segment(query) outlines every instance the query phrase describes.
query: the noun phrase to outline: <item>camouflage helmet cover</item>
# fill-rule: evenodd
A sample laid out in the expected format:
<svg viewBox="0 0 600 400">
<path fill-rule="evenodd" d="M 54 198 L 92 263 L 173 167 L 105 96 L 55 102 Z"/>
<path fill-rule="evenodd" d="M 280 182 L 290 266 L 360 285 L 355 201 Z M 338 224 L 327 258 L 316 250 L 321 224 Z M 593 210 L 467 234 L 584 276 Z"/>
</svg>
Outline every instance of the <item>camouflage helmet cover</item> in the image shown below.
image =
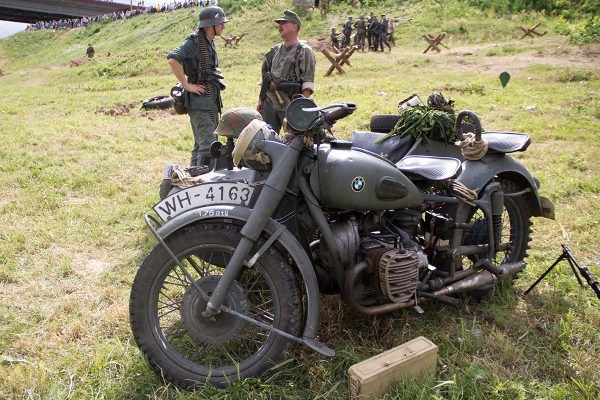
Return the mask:
<svg viewBox="0 0 600 400">
<path fill-rule="evenodd" d="M 261 116 L 255 109 L 247 108 L 235 108 L 225 111 L 222 115 L 219 121 L 217 128 L 214 133 L 218 135 L 229 137 L 237 138 L 242 131 L 252 120 L 257 119 L 262 120 Z"/>
<path fill-rule="evenodd" d="M 202 9 L 199 15 L 199 20 L 198 29 L 208 26 L 212 26 L 219 25 L 222 23 L 230 22 L 226 17 L 224 12 L 222 8 L 215 6 L 210 6 Z"/>
</svg>

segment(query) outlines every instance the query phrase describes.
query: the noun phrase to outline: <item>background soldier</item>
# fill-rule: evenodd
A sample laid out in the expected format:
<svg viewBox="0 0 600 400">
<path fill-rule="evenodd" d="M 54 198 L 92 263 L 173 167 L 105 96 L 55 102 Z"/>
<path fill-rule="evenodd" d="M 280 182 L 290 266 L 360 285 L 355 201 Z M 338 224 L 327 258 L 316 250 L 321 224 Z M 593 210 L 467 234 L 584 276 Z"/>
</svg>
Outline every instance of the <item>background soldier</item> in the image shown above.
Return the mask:
<svg viewBox="0 0 600 400">
<path fill-rule="evenodd" d="M 381 14 L 381 18 L 382 18 L 379 24 L 379 42 L 381 49 L 383 53 L 384 49 L 383 45 L 385 44 L 388 48 L 391 53 L 391 47 L 388 41 L 387 40 L 389 21 L 386 17 L 385 14 Z"/>
<path fill-rule="evenodd" d="M 257 106 L 257 111 L 261 113 L 263 120 L 269 124 L 276 132 L 280 131 L 285 115 L 285 111 L 294 94 L 301 94 L 305 97 L 309 97 L 314 91 L 314 77 L 316 60 L 312 49 L 305 43 L 297 39 L 301 24 L 300 18 L 293 12 L 286 10 L 281 18 L 275 20 L 278 25 L 278 29 L 283 42 L 273 47 L 265 56 L 262 67 L 262 78 L 261 89 Z"/>
<path fill-rule="evenodd" d="M 331 44 L 336 50 L 339 50 L 340 46 L 340 44 L 338 38 L 341 33 L 337 32 L 335 27 L 332 27 L 330 36 Z"/>
<path fill-rule="evenodd" d="M 88 46 L 86 52 L 88 58 L 90 59 L 94 57 L 95 53 L 95 51 L 91 44 L 88 44 Z"/>
<path fill-rule="evenodd" d="M 353 25 L 356 29 L 356 42 L 359 46 L 359 50 L 365 51 L 365 45 L 366 27 L 366 23 L 363 15 L 359 15 L 359 20 Z"/>
<path fill-rule="evenodd" d="M 198 32 L 187 37 L 182 45 L 167 55 L 168 62 L 174 74 L 185 90 L 184 103 L 188 111 L 195 141 L 191 154 L 190 166 L 208 165 L 212 167 L 214 163 L 210 154 L 210 146 L 216 138 L 214 132 L 217 126 L 217 119 L 222 107 L 220 91 L 225 88 L 221 81 L 223 77 L 218 67 L 218 60 L 214 42 L 214 38 L 221 35 L 225 23 L 229 21 L 220 7 L 212 6 L 201 9 L 199 16 Z"/>
<path fill-rule="evenodd" d="M 344 23 L 343 27 L 343 31 L 344 37 L 342 43 L 342 47 L 346 47 L 346 46 L 350 45 L 351 41 L 350 40 L 351 35 L 353 26 L 352 16 L 349 16 L 347 21 Z"/>
<path fill-rule="evenodd" d="M 370 12 L 366 23 L 367 29 L 366 35 L 367 37 L 369 50 L 371 50 L 373 46 L 372 40 L 373 38 L 373 33 L 371 29 L 371 22 L 372 24 L 374 17 L 375 19 L 373 12 Z"/>
<path fill-rule="evenodd" d="M 371 42 L 371 47 L 370 47 L 373 51 L 377 51 L 379 43 L 379 22 L 376 16 L 373 16 L 369 25 L 369 28 L 371 33 L 370 38 L 371 36 L 370 44 Z"/>
</svg>

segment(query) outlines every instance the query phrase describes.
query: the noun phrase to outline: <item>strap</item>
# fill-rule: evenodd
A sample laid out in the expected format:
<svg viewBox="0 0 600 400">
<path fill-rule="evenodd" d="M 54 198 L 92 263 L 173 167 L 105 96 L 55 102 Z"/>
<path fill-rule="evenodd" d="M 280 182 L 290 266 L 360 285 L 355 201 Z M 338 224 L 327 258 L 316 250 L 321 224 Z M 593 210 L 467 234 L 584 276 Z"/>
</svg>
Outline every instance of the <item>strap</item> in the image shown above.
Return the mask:
<svg viewBox="0 0 600 400">
<path fill-rule="evenodd" d="M 293 71 L 294 67 L 297 62 L 299 55 L 302 49 L 302 46 L 299 41 L 297 44 L 297 49 L 295 54 L 292 60 L 291 61 L 287 71 L 285 75 L 284 74 L 284 79 L 287 79 L 288 75 L 289 77 L 292 72 L 294 72 L 294 77 L 297 78 L 299 77 L 295 76 L 295 71 Z M 291 80 L 295 80 L 297 79 L 293 79 Z"/>
</svg>

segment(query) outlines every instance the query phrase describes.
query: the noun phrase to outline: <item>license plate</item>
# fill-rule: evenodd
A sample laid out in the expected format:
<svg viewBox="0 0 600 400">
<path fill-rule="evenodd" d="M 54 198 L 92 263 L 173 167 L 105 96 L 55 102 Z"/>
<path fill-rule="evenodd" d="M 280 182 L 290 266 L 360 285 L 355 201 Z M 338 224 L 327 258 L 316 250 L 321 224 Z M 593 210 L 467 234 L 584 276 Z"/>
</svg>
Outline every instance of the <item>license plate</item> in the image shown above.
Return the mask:
<svg viewBox="0 0 600 400">
<path fill-rule="evenodd" d="M 219 204 L 238 205 L 248 206 L 255 188 L 245 183 L 237 183 L 229 182 L 227 183 L 208 183 L 190 187 L 173 194 L 155 205 L 153 209 L 164 222 L 180 214 L 195 208 Z"/>
</svg>

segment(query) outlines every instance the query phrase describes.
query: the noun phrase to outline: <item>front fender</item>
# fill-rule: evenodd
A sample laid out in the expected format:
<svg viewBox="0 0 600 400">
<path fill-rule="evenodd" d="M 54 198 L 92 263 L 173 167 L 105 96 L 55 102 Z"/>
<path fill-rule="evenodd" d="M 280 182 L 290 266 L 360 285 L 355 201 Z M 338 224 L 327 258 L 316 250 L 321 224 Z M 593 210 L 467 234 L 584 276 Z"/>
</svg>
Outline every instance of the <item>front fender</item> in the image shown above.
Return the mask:
<svg viewBox="0 0 600 400">
<path fill-rule="evenodd" d="M 542 203 L 538 191 L 539 183 L 520 162 L 512 157 L 501 154 L 487 154 L 483 159 L 475 161 L 467 160 L 462 163 L 462 171 L 457 179 L 471 190 L 480 189 L 480 191 L 496 176 L 503 177 L 519 184 L 522 189 L 531 188 L 528 198 L 532 208 L 532 216 L 543 216 Z"/>
<path fill-rule="evenodd" d="M 277 238 L 277 242 L 291 255 L 301 274 L 305 287 L 307 299 L 307 312 L 305 328 L 303 335 L 306 338 L 315 338 L 319 324 L 320 302 L 318 282 L 312 263 L 302 246 L 298 241 L 286 228 L 281 235 Z M 227 221 L 235 220 L 245 224 L 253 210 L 240 206 L 216 205 L 193 209 L 177 216 L 163 224 L 157 231 L 160 237 L 164 240 L 184 227 L 197 222 L 214 220 Z M 270 218 L 264 230 L 269 236 L 273 234 L 284 225 Z"/>
</svg>

